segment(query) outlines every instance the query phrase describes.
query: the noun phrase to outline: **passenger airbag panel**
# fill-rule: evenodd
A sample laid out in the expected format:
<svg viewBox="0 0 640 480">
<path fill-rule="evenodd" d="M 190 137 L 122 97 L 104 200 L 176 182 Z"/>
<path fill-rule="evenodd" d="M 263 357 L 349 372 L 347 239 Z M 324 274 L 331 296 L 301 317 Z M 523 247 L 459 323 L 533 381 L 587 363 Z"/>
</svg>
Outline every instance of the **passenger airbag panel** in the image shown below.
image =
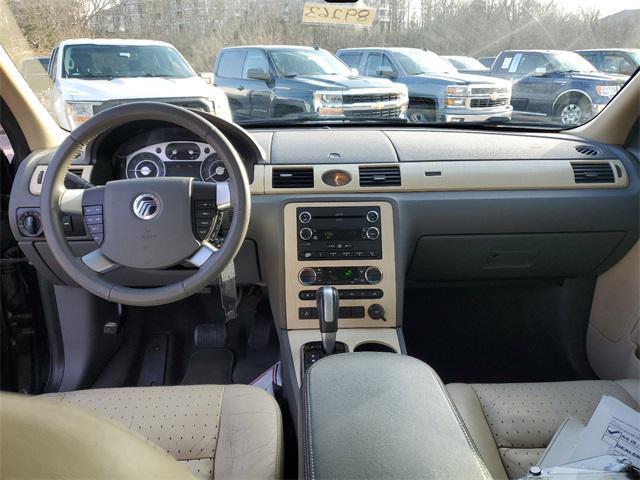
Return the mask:
<svg viewBox="0 0 640 480">
<path fill-rule="evenodd" d="M 461 235 L 423 236 L 418 240 L 408 276 L 409 280 L 416 281 L 489 279 L 510 278 L 573 277 L 592 274 L 615 249 L 624 236 L 624 232 L 589 232 L 579 233 L 521 234 L 489 235 Z"/>
</svg>

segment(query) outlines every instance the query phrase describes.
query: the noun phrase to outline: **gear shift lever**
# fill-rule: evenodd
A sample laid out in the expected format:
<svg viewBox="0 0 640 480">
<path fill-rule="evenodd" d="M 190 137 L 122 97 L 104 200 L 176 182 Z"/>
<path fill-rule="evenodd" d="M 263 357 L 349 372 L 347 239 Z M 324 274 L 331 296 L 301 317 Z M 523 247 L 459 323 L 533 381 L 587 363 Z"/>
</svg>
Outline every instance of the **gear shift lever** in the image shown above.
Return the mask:
<svg viewBox="0 0 640 480">
<path fill-rule="evenodd" d="M 323 348 L 326 354 L 333 354 L 335 347 L 336 335 L 338 327 L 339 297 L 339 291 L 333 287 L 322 287 L 316 292 L 316 297 L 322 342 Z"/>
</svg>

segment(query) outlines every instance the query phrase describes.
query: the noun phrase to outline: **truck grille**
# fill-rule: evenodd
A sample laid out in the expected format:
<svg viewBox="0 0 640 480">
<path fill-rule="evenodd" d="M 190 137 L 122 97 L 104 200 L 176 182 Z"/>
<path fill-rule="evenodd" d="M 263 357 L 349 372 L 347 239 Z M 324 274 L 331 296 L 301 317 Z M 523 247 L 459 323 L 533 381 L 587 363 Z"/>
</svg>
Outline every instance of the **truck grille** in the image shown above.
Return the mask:
<svg viewBox="0 0 640 480">
<path fill-rule="evenodd" d="M 508 104 L 508 98 L 498 98 L 494 100 L 490 98 L 472 98 L 470 101 L 470 108 L 489 108 L 493 107 L 504 106 Z"/>
<path fill-rule="evenodd" d="M 489 95 L 493 94 L 500 95 L 504 95 L 508 94 L 508 89 L 500 87 L 473 87 L 471 93 L 473 95 Z"/>
<path fill-rule="evenodd" d="M 345 116 L 349 118 L 398 118 L 402 112 L 402 108 L 398 107 L 393 108 L 377 109 L 350 111 L 345 112 Z"/>
<path fill-rule="evenodd" d="M 343 95 L 343 104 L 368 103 L 372 103 L 392 101 L 397 101 L 400 97 L 398 93 L 383 93 L 379 94 L 347 94 Z"/>
</svg>

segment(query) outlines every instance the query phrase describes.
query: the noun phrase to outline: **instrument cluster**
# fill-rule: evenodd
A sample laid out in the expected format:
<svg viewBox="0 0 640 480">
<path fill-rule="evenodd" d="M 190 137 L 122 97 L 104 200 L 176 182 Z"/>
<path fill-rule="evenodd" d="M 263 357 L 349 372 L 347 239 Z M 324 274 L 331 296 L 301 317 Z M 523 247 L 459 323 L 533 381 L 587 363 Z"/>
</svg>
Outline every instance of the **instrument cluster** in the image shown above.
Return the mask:
<svg viewBox="0 0 640 480">
<path fill-rule="evenodd" d="M 125 172 L 126 178 L 179 177 L 177 176 L 189 177 L 203 181 L 217 183 L 226 183 L 229 179 L 227 168 L 212 147 L 205 143 L 188 141 L 175 141 L 171 142 L 164 142 L 146 146 L 132 153 L 126 157 Z"/>
</svg>

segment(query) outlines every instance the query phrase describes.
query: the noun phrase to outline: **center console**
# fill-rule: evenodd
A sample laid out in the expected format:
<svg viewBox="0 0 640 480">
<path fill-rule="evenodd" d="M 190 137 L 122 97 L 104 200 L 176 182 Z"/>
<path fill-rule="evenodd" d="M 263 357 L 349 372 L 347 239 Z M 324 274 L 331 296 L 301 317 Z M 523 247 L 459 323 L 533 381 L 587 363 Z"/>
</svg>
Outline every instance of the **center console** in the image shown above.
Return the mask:
<svg viewBox="0 0 640 480">
<path fill-rule="evenodd" d="M 391 205 L 386 202 L 369 202 L 325 203 L 293 203 L 285 205 L 285 262 L 286 320 L 288 329 L 317 329 L 319 316 L 316 301 L 317 290 L 323 286 L 332 286 L 338 290 L 340 301 L 338 316 L 340 328 L 358 328 L 395 327 L 397 323 L 396 306 L 396 274 L 393 213 Z"/>
</svg>

